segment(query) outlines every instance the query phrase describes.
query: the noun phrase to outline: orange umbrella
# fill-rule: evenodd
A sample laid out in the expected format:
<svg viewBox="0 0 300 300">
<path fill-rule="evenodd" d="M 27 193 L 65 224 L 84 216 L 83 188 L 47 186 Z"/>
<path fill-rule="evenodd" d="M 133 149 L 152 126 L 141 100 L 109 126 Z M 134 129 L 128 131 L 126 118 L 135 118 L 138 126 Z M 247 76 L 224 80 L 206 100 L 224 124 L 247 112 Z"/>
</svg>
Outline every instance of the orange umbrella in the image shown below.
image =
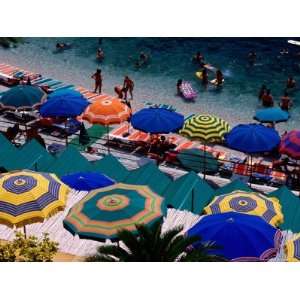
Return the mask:
<svg viewBox="0 0 300 300">
<path fill-rule="evenodd" d="M 107 141 L 109 145 L 109 138 L 108 125 L 115 124 L 119 124 L 129 119 L 131 115 L 131 111 L 128 106 L 122 103 L 119 98 L 107 98 L 109 99 L 95 100 L 92 104 L 88 106 L 83 115 L 82 118 L 93 124 L 99 124 L 107 126 Z M 109 153 L 109 146 L 108 151 Z"/>
<path fill-rule="evenodd" d="M 109 99 L 97 100 L 87 107 L 86 111 L 83 115 L 83 118 L 93 124 L 99 124 L 107 126 L 111 124 L 118 124 L 124 121 L 128 120 L 131 114 L 131 111 L 128 106 L 124 104 L 117 98 L 113 98 Z"/>
</svg>

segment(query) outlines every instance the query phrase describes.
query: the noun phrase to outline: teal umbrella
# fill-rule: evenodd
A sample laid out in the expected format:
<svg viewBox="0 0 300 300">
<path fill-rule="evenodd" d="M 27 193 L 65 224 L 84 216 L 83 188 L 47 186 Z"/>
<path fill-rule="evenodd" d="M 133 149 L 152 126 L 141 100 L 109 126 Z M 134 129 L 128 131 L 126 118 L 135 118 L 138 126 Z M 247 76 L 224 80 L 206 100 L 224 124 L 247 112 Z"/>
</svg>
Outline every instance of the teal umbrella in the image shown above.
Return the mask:
<svg viewBox="0 0 300 300">
<path fill-rule="evenodd" d="M 149 187 L 140 185 L 132 185 L 119 183 L 104 188 L 91 191 L 88 195 L 72 207 L 63 222 L 64 227 L 74 235 L 78 235 L 81 238 L 86 239 L 101 240 L 109 239 L 113 240 L 117 239 L 118 231 L 125 229 L 136 233 L 136 224 L 140 224 L 151 225 L 162 216 L 162 200 L 164 199 L 152 191 Z"/>
<path fill-rule="evenodd" d="M 31 109 L 36 107 L 43 103 L 47 96 L 39 87 L 28 85 L 19 85 L 12 88 L 3 94 L 3 95 L 0 99 L 0 106 L 3 108 L 7 108 L 15 110 L 18 109 Z"/>
<path fill-rule="evenodd" d="M 198 173 L 213 174 L 217 173 L 219 168 L 219 163 L 216 158 L 212 156 L 212 154 L 203 151 L 199 149 L 194 148 L 192 149 L 186 149 L 181 151 L 177 156 L 177 158 L 181 164 L 185 169 L 194 171 Z"/>
</svg>

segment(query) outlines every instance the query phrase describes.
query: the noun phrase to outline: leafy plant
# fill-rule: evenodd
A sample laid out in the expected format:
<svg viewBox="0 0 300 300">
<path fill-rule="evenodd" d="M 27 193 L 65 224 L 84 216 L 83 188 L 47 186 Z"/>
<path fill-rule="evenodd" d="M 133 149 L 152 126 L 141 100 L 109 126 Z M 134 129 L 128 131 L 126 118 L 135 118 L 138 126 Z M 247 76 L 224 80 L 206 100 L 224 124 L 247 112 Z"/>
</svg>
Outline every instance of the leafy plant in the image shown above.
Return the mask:
<svg viewBox="0 0 300 300">
<path fill-rule="evenodd" d="M 41 240 L 34 236 L 30 236 L 26 238 L 23 233 L 17 232 L 14 240 L 10 242 L 4 244 L 0 244 L 0 262 L 12 262 L 16 261 L 23 262 L 48 262 L 52 261 L 54 256 L 58 250 L 58 243 L 50 240 L 49 236 L 46 232 Z"/>
<path fill-rule="evenodd" d="M 200 248 L 195 249 L 191 246 L 195 243 L 199 241 L 199 237 L 188 237 L 180 233 L 184 227 L 180 226 L 162 233 L 162 224 L 159 220 L 150 229 L 144 225 L 136 225 L 137 235 L 127 230 L 123 230 L 118 233 L 118 239 L 124 243 L 125 247 L 121 247 L 119 243 L 116 245 L 107 245 L 98 247 L 96 254 L 87 258 L 86 261 L 93 262 L 97 261 L 102 262 L 170 262 L 179 261 L 183 262 L 200 261 L 225 261 L 224 258 L 214 255 L 209 254 L 210 251 L 216 248 L 213 243 L 202 243 Z"/>
</svg>

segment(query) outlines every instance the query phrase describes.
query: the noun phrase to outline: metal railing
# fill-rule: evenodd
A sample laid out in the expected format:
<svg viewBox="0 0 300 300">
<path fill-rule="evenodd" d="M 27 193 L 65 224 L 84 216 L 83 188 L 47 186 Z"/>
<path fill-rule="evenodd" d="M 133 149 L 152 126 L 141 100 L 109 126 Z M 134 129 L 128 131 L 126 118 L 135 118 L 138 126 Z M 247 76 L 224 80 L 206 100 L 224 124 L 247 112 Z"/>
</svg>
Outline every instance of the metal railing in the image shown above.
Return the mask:
<svg viewBox="0 0 300 300">
<path fill-rule="evenodd" d="M 219 158 L 199 154 L 195 155 L 191 154 L 180 154 L 186 156 L 189 160 L 191 162 L 199 163 L 199 159 L 203 160 L 202 166 L 203 174 L 211 174 L 218 175 L 221 177 L 230 179 L 234 175 L 249 178 L 249 183 L 263 184 L 273 186 L 279 186 L 283 184 L 286 184 L 294 190 L 300 190 L 300 179 L 296 172 L 291 171 L 287 174 L 284 170 L 280 170 L 276 168 L 269 167 L 259 164 L 250 164 L 247 158 L 239 161 L 235 160 Z M 124 148 L 122 148 L 122 141 L 116 141 L 115 146 L 113 145 L 114 139 L 109 141 L 111 142 L 107 146 L 107 139 L 103 137 L 89 136 L 89 138 L 94 140 L 92 144 L 99 154 L 104 154 L 108 152 L 107 150 L 108 146 L 113 150 L 113 155 L 118 158 L 122 158 L 122 155 L 127 154 L 126 160 L 134 162 L 139 158 L 147 156 L 147 153 L 143 155 L 135 152 L 134 149 L 135 142 L 130 142 L 123 144 Z M 174 168 L 178 168 L 189 171 L 192 169 L 186 168 L 175 159 L 174 161 L 168 160 L 166 161 L 165 159 L 169 153 L 176 152 L 172 150 L 164 154 L 158 153 L 158 155 L 167 165 Z M 274 180 L 269 180 L 270 174 L 275 171 L 276 172 L 280 172 L 286 176 L 286 182 L 282 181 L 282 182 Z M 52 137 L 44 134 L 48 138 L 45 138 L 46 145 L 52 142 L 57 142 L 61 144 L 65 144 L 65 138 Z M 0 120 L 0 129 L 3 133 L 1 129 L 13 126 L 17 123 L 9 120 Z M 217 172 L 210 172 L 209 168 L 207 168 L 210 164 L 212 160 L 217 160 L 219 164 L 219 168 Z M 73 133 L 68 139 L 68 145 L 75 145 L 72 141 L 74 138 L 79 137 L 79 133 Z M 296 163 L 290 163 L 289 167 L 297 171 L 300 166 Z M 21 128 L 23 125 L 27 130 L 35 126 L 31 124 L 26 125 L 20 124 Z M 126 146 L 133 151 L 125 151 Z M 239 172 L 239 168 L 245 171 L 243 172 Z M 41 160 L 40 156 L 37 160 Z"/>
</svg>

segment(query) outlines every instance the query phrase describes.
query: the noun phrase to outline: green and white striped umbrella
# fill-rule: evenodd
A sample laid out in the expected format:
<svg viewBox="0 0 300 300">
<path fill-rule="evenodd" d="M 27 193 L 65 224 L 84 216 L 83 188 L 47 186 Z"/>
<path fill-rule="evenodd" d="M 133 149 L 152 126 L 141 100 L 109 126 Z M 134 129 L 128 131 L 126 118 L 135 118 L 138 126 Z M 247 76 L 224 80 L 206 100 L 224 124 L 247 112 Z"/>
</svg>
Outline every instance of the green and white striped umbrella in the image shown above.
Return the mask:
<svg viewBox="0 0 300 300">
<path fill-rule="evenodd" d="M 207 143 L 221 141 L 226 133 L 229 133 L 230 127 L 228 123 L 222 119 L 211 115 L 203 114 L 199 114 L 192 117 L 185 121 L 183 128 L 180 132 L 180 134 L 187 137 L 191 139 L 197 139 Z"/>
</svg>

